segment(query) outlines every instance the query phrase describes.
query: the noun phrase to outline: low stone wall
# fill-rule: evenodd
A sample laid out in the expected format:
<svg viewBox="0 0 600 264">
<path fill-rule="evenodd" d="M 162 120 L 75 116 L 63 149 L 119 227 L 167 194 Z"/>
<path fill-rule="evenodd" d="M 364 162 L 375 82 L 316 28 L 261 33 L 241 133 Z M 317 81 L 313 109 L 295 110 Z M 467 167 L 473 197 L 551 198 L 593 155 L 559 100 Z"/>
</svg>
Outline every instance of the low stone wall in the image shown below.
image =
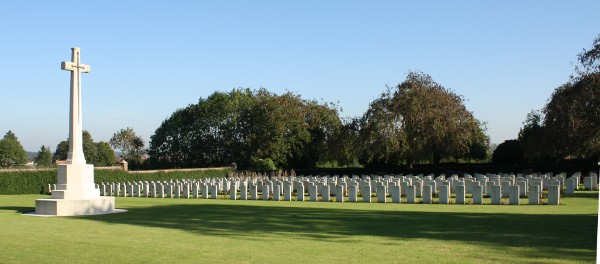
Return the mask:
<svg viewBox="0 0 600 264">
<path fill-rule="evenodd" d="M 0 169 L 0 172 L 28 172 L 45 171 L 54 171 L 58 169 L 56 167 L 52 167 L 50 168 L 14 168 L 4 169 Z"/>
<path fill-rule="evenodd" d="M 182 172 L 204 171 L 213 170 L 224 170 L 231 169 L 231 167 L 216 167 L 212 168 L 200 168 L 178 169 L 152 170 L 128 171 L 127 172 L 131 174 L 159 173 Z M 0 172 L 25 172 L 48 171 L 56 171 L 58 167 L 51 167 L 47 168 L 20 168 L 0 169 Z M 107 166 L 105 167 L 94 167 L 95 170 L 123 170 L 123 166 Z"/>
<path fill-rule="evenodd" d="M 231 169 L 231 167 L 215 167 L 213 168 L 198 168 L 180 169 L 176 169 L 156 170 L 148 170 L 132 171 L 128 171 L 128 173 L 133 174 L 155 173 L 159 173 L 180 172 L 190 172 L 197 171 L 218 170 L 224 170 Z"/>
</svg>

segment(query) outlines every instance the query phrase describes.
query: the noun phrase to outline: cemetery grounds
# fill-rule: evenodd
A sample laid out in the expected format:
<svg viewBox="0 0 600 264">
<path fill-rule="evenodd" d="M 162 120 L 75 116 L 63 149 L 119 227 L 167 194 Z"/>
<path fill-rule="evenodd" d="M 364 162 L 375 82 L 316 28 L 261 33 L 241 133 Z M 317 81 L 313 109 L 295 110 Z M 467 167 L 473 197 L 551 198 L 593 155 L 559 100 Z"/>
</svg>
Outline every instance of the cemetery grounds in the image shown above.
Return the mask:
<svg viewBox="0 0 600 264">
<path fill-rule="evenodd" d="M 129 210 L 125 213 L 94 216 L 62 217 L 35 217 L 22 215 L 35 210 L 35 199 L 47 197 L 43 195 L 0 195 L 0 263 L 140 263 L 144 262 L 157 263 L 365 263 L 594 263 L 596 259 L 598 211 L 598 191 L 579 191 L 573 195 L 561 195 L 561 205 L 491 205 L 488 197 L 484 205 L 428 204 L 355 203 L 242 200 L 230 200 L 222 195 L 217 199 L 187 199 L 116 197 L 117 208 Z"/>
</svg>

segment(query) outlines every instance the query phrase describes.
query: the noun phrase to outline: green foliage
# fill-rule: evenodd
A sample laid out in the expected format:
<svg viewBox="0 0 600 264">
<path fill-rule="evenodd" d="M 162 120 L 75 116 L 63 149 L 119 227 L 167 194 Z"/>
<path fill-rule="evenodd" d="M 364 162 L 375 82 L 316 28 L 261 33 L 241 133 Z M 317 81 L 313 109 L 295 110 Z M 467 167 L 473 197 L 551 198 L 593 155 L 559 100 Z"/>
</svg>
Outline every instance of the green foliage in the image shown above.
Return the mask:
<svg viewBox="0 0 600 264">
<path fill-rule="evenodd" d="M 53 184 L 57 183 L 57 170 L 53 169 L 46 169 L 44 170 L 24 171 L 4 172 L 0 172 L 0 194 L 39 194 L 44 193 L 47 189 L 48 184 Z M 105 182 L 117 182 L 155 180 L 166 181 L 173 179 L 197 179 L 211 177 L 226 177 L 231 170 L 214 170 L 192 171 L 183 171 L 161 172 L 161 171 L 149 173 L 130 173 L 120 170 L 94 170 L 94 178 L 96 183 Z"/>
<path fill-rule="evenodd" d="M 438 163 L 442 160 L 465 158 L 479 159 L 484 160 L 489 139 L 485 132 L 485 125 L 474 118 L 471 112 L 467 111 L 463 103 L 463 98 L 437 83 L 428 75 L 417 72 L 410 72 L 404 82 L 382 94 L 381 97 L 372 102 L 360 122 L 361 157 L 364 162 L 372 164 L 383 164 L 398 165 L 403 163 L 424 162 Z"/>
<path fill-rule="evenodd" d="M 94 143 L 96 144 L 97 154 L 97 159 L 95 164 L 93 165 L 98 166 L 111 166 L 115 164 L 115 154 L 109 143 L 105 142 L 97 142 L 99 143 Z"/>
<path fill-rule="evenodd" d="M 46 147 L 42 145 L 41 149 L 40 150 L 37 154 L 34 159 L 34 163 L 35 162 L 37 167 L 47 167 L 52 165 L 52 154 L 49 148 Z"/>
<path fill-rule="evenodd" d="M 110 141 L 110 145 L 114 148 L 121 149 L 124 159 L 128 160 L 140 159 L 144 153 L 144 149 L 145 143 L 143 139 L 134 132 L 133 128 L 127 127 L 126 129 L 122 129 L 114 134 Z"/>
<path fill-rule="evenodd" d="M 364 163 L 375 164 L 398 164 L 402 162 L 403 158 L 407 151 L 406 134 L 402 127 L 402 118 L 397 111 L 393 110 L 391 90 L 388 90 L 377 99 L 370 103 L 369 108 L 360 120 L 359 130 L 360 154 L 361 159 Z"/>
<path fill-rule="evenodd" d="M 152 166 L 163 167 L 192 167 L 227 166 L 235 162 L 241 168 L 248 168 L 252 166 L 250 157 L 271 159 L 276 166 L 289 167 L 312 167 L 319 161 L 329 159 L 333 154 L 332 143 L 342 127 L 335 105 L 303 100 L 300 96 L 289 92 L 279 96 L 262 89 L 255 91 L 247 89 L 236 89 L 228 93 L 216 92 L 205 99 L 201 97 L 198 103 L 178 110 L 159 127 L 151 138 L 149 152 Z"/>
<path fill-rule="evenodd" d="M 547 142 L 551 142 L 550 149 L 554 151 L 550 155 L 558 158 L 573 157 L 584 158 L 600 156 L 600 72 L 596 72 L 582 77 L 572 82 L 567 83 L 555 90 L 544 110 L 545 115 L 544 126 L 544 131 L 548 140 Z"/>
<path fill-rule="evenodd" d="M 345 118 L 339 132 L 330 142 L 329 148 L 331 155 L 330 160 L 335 160 L 338 164 L 338 166 L 348 166 L 353 167 L 360 166 L 358 162 L 361 151 L 360 146 L 361 146 L 359 137 L 360 125 L 360 118 Z M 317 167 L 321 166 L 318 163 Z"/>
<path fill-rule="evenodd" d="M 406 135 L 408 148 L 407 158 L 417 160 L 424 158 L 433 162 L 434 164 L 445 158 L 450 157 L 456 158 L 468 156 L 470 147 L 474 142 L 487 145 L 487 137 L 482 131 L 480 122 L 474 118 L 471 112 L 467 111 L 464 105 L 464 99 L 450 90 L 437 83 L 428 75 L 416 72 L 410 72 L 405 81 L 397 86 L 393 99 L 393 109 L 402 119 L 402 128 Z"/>
<path fill-rule="evenodd" d="M 27 163 L 29 159 L 28 158 L 27 154 L 23 148 L 15 134 L 11 131 L 8 131 L 5 135 L 0 141 L 0 167 L 4 167 L 21 166 Z"/>
<path fill-rule="evenodd" d="M 259 172 L 272 171 L 276 170 L 277 168 L 274 163 L 270 158 L 266 158 L 268 159 L 253 159 L 252 162 L 251 170 Z"/>
<path fill-rule="evenodd" d="M 523 155 L 523 150 L 518 140 L 507 140 L 497 146 L 492 156 L 492 163 L 499 165 L 517 165 L 522 163 Z"/>
<path fill-rule="evenodd" d="M 98 158 L 97 147 L 95 144 L 91 135 L 88 131 L 84 130 L 82 134 L 82 140 L 83 150 L 87 165 L 88 164 L 92 164 L 96 165 L 96 162 Z"/>
<path fill-rule="evenodd" d="M 574 158 L 583 159 L 600 160 L 600 34 L 594 41 L 592 48 L 584 51 L 578 55 L 578 63 L 575 67 L 577 75 L 571 77 L 569 81 L 556 89 L 551 96 L 542 112 L 531 112 L 527 117 L 519 134 L 519 139 L 524 149 L 524 159 L 530 163 L 539 162 L 557 161 Z"/>
<path fill-rule="evenodd" d="M 69 146 L 69 142 L 67 141 L 61 141 L 57 146 L 55 152 L 53 156 L 53 161 L 62 160 L 66 160 L 68 156 Z"/>
<path fill-rule="evenodd" d="M 26 171 L 4 172 L 0 172 L 0 194 L 41 194 L 46 192 L 48 184 L 52 184 L 57 182 L 57 171 L 49 169 L 49 170 Z"/>
<path fill-rule="evenodd" d="M 488 159 L 488 147 L 486 144 L 485 146 L 483 142 L 479 142 L 475 141 L 477 142 L 472 142 L 472 143 L 469 147 L 468 157 L 471 159 L 480 161 L 484 161 Z"/>
<path fill-rule="evenodd" d="M 580 64 L 575 67 L 580 76 L 584 76 L 592 73 L 596 73 L 600 72 L 600 33 L 594 40 L 592 46 L 589 50 L 585 50 L 578 55 L 578 62 Z"/>
<path fill-rule="evenodd" d="M 537 163 L 546 161 L 547 157 L 548 149 L 549 144 L 546 141 L 545 129 L 542 123 L 543 117 L 541 111 L 532 111 L 527 114 L 526 120 L 523 122 L 523 126 L 520 130 L 518 136 L 518 140 L 523 148 L 523 160 L 528 163 Z"/>
<path fill-rule="evenodd" d="M 82 133 L 83 140 L 82 144 L 83 146 L 83 150 L 87 165 L 88 164 L 92 164 L 95 166 L 110 166 L 114 165 L 115 156 L 114 152 L 108 143 L 104 142 L 94 142 L 92 136 L 88 131 L 84 130 Z M 53 156 L 53 161 L 60 160 L 65 160 L 68 158 L 69 146 L 69 141 L 67 140 L 59 143 Z"/>
<path fill-rule="evenodd" d="M 343 168 L 362 168 L 363 166 L 356 160 L 344 164 L 340 164 L 337 160 L 333 160 L 331 161 L 327 161 L 318 163 L 315 167 L 318 168 L 324 169 Z"/>
</svg>

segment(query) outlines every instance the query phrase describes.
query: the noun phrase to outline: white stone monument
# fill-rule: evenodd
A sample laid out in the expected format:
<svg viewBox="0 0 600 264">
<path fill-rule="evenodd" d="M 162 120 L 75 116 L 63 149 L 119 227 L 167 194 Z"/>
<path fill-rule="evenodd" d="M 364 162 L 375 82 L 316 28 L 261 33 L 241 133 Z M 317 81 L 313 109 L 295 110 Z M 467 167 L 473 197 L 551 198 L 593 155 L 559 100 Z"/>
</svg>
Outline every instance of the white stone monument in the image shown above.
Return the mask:
<svg viewBox="0 0 600 264">
<path fill-rule="evenodd" d="M 61 66 L 62 70 L 66 70 L 71 72 L 70 93 L 69 146 L 69 150 L 66 164 L 58 165 L 58 183 L 56 189 L 52 191 L 52 199 L 37 199 L 35 215 L 62 216 L 87 215 L 106 214 L 126 211 L 124 210 L 115 209 L 114 202 L 114 197 L 101 197 L 99 190 L 95 187 L 94 180 L 94 167 L 90 164 L 86 164 L 82 146 L 82 121 L 81 90 L 81 73 L 90 73 L 90 65 L 80 64 L 80 49 L 76 47 L 72 49 L 72 60 L 69 62 L 62 62 Z"/>
</svg>

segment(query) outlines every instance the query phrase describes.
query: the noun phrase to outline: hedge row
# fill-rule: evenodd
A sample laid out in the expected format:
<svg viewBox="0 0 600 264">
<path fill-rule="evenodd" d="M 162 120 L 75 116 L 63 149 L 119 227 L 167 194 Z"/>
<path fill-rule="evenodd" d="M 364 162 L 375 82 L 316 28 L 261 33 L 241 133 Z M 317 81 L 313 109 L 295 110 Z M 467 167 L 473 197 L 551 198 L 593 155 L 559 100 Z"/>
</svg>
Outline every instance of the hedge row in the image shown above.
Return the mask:
<svg viewBox="0 0 600 264">
<path fill-rule="evenodd" d="M 399 166 L 382 166 L 371 168 L 332 168 L 310 169 L 295 169 L 295 175 L 348 175 L 377 174 L 381 175 L 390 174 L 433 174 L 438 175 L 442 174 L 451 175 L 456 174 L 461 176 L 465 173 L 473 174 L 476 173 L 521 173 L 547 173 L 552 172 L 556 174 L 564 172 L 569 176 L 576 172 L 580 172 L 584 175 L 588 175 L 590 171 L 598 173 L 600 168 L 596 162 L 584 162 L 578 163 L 572 162 L 566 163 L 560 164 L 524 165 L 496 165 L 488 163 L 481 163 L 467 164 L 459 163 L 429 164 L 417 164 L 410 168 Z"/>
<path fill-rule="evenodd" d="M 0 194 L 43 194 L 47 192 L 48 184 L 53 184 L 57 182 L 57 170 L 47 170 L 45 171 L 26 171 L 0 172 Z M 139 174 L 131 174 L 125 171 L 119 170 L 95 170 L 94 178 L 96 183 L 105 182 L 116 182 L 153 180 L 158 181 L 165 181 L 173 179 L 196 179 L 210 177 L 222 177 L 227 176 L 230 170 L 215 170 L 193 171 L 180 171 L 158 172 Z"/>
<path fill-rule="evenodd" d="M 47 188 L 47 184 L 57 182 L 57 173 L 54 169 L 49 171 L 26 171 L 4 172 L 0 172 L 0 194 L 37 194 L 44 193 Z"/>
</svg>

